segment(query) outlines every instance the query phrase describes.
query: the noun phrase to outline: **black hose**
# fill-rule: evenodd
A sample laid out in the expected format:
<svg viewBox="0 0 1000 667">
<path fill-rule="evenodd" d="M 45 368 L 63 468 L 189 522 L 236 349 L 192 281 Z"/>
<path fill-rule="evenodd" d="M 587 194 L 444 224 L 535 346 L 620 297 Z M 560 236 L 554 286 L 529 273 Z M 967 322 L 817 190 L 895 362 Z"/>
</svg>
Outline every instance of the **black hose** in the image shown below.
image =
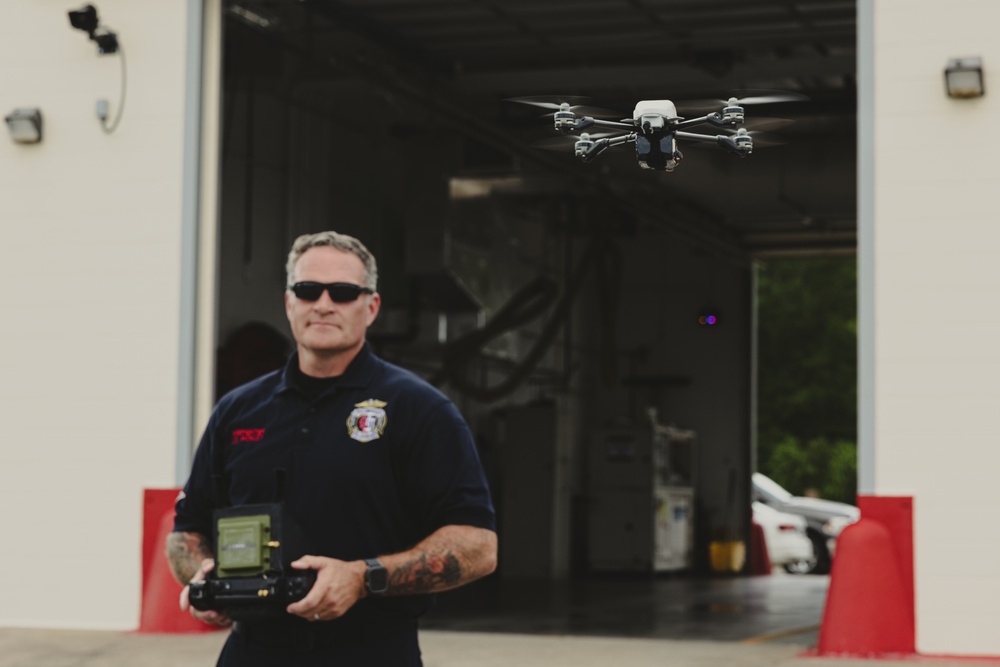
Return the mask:
<svg viewBox="0 0 1000 667">
<path fill-rule="evenodd" d="M 495 315 L 485 326 L 460 337 L 446 347 L 442 366 L 430 379 L 431 383 L 439 386 L 446 383 L 475 399 L 483 401 L 497 400 L 515 391 L 533 370 L 551 346 L 591 268 L 596 265 L 604 279 L 609 275 L 600 260 L 611 256 L 610 279 L 601 280 L 603 309 L 602 330 L 604 334 L 605 381 L 614 374 L 614 335 L 615 313 L 612 309 L 617 302 L 616 294 L 620 275 L 620 259 L 612 247 L 603 246 L 603 237 L 595 236 L 585 252 L 571 278 L 560 294 L 556 295 L 556 287 L 548 278 L 540 277 L 519 290 Z M 469 380 L 465 372 L 470 362 L 480 355 L 484 346 L 497 337 L 542 315 L 553 301 L 552 311 L 539 336 L 526 355 L 503 381 L 494 385 L 480 385 Z"/>
</svg>

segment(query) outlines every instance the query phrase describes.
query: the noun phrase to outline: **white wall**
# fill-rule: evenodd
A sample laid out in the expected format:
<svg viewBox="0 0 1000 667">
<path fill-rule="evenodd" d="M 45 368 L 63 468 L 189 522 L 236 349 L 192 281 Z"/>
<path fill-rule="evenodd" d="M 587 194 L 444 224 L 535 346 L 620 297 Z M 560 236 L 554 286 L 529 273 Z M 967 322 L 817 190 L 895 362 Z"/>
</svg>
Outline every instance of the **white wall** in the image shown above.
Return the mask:
<svg viewBox="0 0 1000 667">
<path fill-rule="evenodd" d="M 874 481 L 876 495 L 910 495 L 914 496 L 917 648 L 922 653 L 999 655 L 1000 580 L 994 556 L 1000 547 L 1000 536 L 989 526 L 987 509 L 996 505 L 995 479 L 1000 465 L 1000 433 L 996 421 L 1000 401 L 1000 312 L 996 307 L 1000 287 L 1000 218 L 997 201 L 1000 173 L 995 150 L 995 122 L 1000 113 L 1000 42 L 996 38 L 1000 4 L 978 0 L 925 1 L 879 0 L 874 4 L 874 193 L 875 368 Z M 944 94 L 943 71 L 949 57 L 982 56 L 986 78 L 986 97 L 972 100 L 952 100 Z"/>
<path fill-rule="evenodd" d="M 0 36 L 0 114 L 21 106 L 39 106 L 45 118 L 42 145 L 16 146 L 0 126 L 0 304 L 5 316 L 0 332 L 0 505 L 8 544 L 0 563 L 0 625 L 134 629 L 138 618 L 143 487 L 173 487 L 177 408 L 183 125 L 187 5 L 183 0 L 100 0 L 100 19 L 117 32 L 127 57 L 127 101 L 118 131 L 106 136 L 94 115 L 95 100 L 108 98 L 114 114 L 120 99 L 120 61 L 117 55 L 99 56 L 85 33 L 70 28 L 66 11 L 80 5 L 50 0 L 5 0 Z"/>
</svg>

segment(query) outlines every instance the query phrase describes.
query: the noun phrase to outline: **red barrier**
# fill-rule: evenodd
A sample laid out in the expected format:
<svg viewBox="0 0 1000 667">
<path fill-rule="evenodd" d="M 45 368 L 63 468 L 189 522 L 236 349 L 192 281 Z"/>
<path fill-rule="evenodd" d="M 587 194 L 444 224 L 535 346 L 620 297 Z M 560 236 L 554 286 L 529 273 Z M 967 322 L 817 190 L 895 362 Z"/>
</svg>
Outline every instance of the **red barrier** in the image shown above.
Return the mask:
<svg viewBox="0 0 1000 667">
<path fill-rule="evenodd" d="M 859 497 L 862 517 L 858 522 L 846 528 L 838 538 L 824 614 L 819 634 L 817 652 L 821 655 L 882 656 L 893 654 L 915 654 L 915 635 L 913 583 L 912 499 L 895 497 Z"/>
<path fill-rule="evenodd" d="M 751 523 L 749 571 L 753 575 L 770 575 L 772 572 L 772 563 L 769 557 L 769 553 L 763 528 L 759 523 Z"/>
<path fill-rule="evenodd" d="M 194 620 L 188 613 L 179 611 L 178 600 L 182 588 L 172 576 L 165 557 L 166 539 L 173 526 L 173 506 L 180 489 L 147 489 L 144 494 L 143 577 L 141 615 L 138 633 L 194 633 L 215 631 L 220 628 Z"/>
<path fill-rule="evenodd" d="M 896 553 L 899 570 L 910 615 L 914 618 L 912 622 L 915 627 L 914 577 L 913 514 L 913 499 L 909 497 L 885 497 L 859 496 L 858 503 L 862 516 L 879 521 L 888 529 Z"/>
</svg>

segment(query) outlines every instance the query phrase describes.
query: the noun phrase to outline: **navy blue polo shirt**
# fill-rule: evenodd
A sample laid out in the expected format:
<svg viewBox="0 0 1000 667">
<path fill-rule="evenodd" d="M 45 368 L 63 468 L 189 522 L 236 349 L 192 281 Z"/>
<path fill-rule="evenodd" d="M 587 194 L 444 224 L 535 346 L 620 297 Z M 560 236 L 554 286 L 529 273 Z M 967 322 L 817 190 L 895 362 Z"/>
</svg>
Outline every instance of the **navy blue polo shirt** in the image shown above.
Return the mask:
<svg viewBox="0 0 1000 667">
<path fill-rule="evenodd" d="M 376 357 L 367 343 L 342 376 L 314 396 L 297 380 L 298 354 L 293 354 L 285 367 L 235 389 L 218 401 L 197 449 L 188 483 L 176 504 L 175 531 L 197 532 L 211 539 L 215 499 L 212 480 L 215 450 L 222 447 L 230 504 L 234 506 L 274 501 L 277 469 L 286 470 L 285 507 L 301 528 L 311 554 L 351 561 L 407 550 L 444 525 L 468 525 L 495 530 L 495 513 L 470 429 L 450 399 L 414 374 Z M 385 597 L 382 601 L 394 600 L 418 614 L 430 602 L 425 596 Z"/>
</svg>

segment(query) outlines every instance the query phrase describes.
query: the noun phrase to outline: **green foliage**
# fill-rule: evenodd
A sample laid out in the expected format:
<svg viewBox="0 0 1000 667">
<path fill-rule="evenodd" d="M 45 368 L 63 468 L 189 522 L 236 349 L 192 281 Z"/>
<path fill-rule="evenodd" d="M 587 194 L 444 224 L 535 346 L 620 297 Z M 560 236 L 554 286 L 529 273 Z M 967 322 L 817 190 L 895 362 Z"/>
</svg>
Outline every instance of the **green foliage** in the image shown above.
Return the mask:
<svg viewBox="0 0 1000 667">
<path fill-rule="evenodd" d="M 831 441 L 824 438 L 816 438 L 803 442 L 789 436 L 774 445 L 766 469 L 761 470 L 795 495 L 807 495 L 813 493 L 819 497 L 856 504 L 856 442 L 843 440 Z"/>
<path fill-rule="evenodd" d="M 797 495 L 811 488 L 826 498 L 855 502 L 856 488 L 857 357 L 856 288 L 856 265 L 854 257 L 774 259 L 761 269 L 758 282 L 759 360 L 758 460 L 760 470 Z"/>
</svg>

